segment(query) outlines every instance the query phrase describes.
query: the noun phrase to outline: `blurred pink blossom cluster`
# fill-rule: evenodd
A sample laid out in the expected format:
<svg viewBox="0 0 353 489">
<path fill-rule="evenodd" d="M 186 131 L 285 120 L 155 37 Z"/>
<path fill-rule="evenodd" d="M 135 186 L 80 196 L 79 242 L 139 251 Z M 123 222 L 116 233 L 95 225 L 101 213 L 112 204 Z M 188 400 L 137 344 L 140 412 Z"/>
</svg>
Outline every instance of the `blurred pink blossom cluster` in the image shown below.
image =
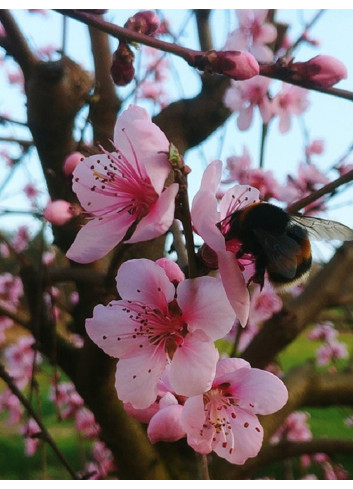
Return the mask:
<svg viewBox="0 0 353 489">
<path fill-rule="evenodd" d="M 279 430 L 272 436 L 271 440 L 273 443 L 277 443 L 282 440 L 295 441 L 306 441 L 312 439 L 312 433 L 308 422 L 311 416 L 306 412 L 297 411 L 292 413 L 288 416 L 283 424 Z"/>
<path fill-rule="evenodd" d="M 339 464 L 333 462 L 327 454 L 321 453 L 309 454 L 300 455 L 300 471 L 307 474 L 302 476 L 303 479 L 317 479 L 316 472 L 323 473 L 323 478 L 327 480 L 345 480 L 349 477 L 347 471 Z M 283 424 L 277 432 L 271 438 L 271 443 L 278 443 L 282 441 L 297 442 L 305 442 L 311 440 L 313 436 L 310 426 L 310 417 L 309 413 L 301 411 L 295 411 L 288 416 Z"/>
<path fill-rule="evenodd" d="M 328 365 L 333 363 L 338 359 L 348 358 L 348 354 L 347 345 L 337 339 L 338 333 L 332 322 L 328 321 L 316 325 L 308 334 L 308 339 L 322 341 L 322 345 L 317 349 L 316 354 L 317 364 L 320 366 Z"/>
<path fill-rule="evenodd" d="M 35 365 L 39 365 L 42 360 L 41 355 L 33 349 L 34 339 L 28 335 L 23 335 L 18 338 L 17 342 L 14 342 L 3 348 L 3 358 L 8 372 L 16 386 L 21 390 L 28 386 L 34 372 Z M 32 436 L 40 431 L 35 420 L 28 421 L 24 415 L 24 409 L 17 396 L 13 394 L 10 388 L 7 387 L 0 392 L 0 411 L 6 412 L 8 416 L 5 422 L 12 424 L 18 424 L 18 428 L 20 433 L 25 436 L 25 453 L 32 456 L 38 446 L 39 438 Z"/>
<path fill-rule="evenodd" d="M 10 312 L 14 313 L 19 305 L 21 298 L 23 294 L 23 285 L 21 280 L 19 277 L 15 276 L 8 272 L 4 272 L 6 273 L 0 274 L 0 305 Z M 5 329 L 9 328 L 14 322 L 7 316 L 0 315 L 0 345 L 4 342 L 5 338 Z"/>
<path fill-rule="evenodd" d="M 277 30 L 275 26 L 267 21 L 268 9 L 237 9 L 236 12 L 239 26 L 233 31 L 229 35 L 226 42 L 225 49 L 240 50 L 248 50 L 259 62 L 266 63 L 271 62 L 273 58 L 273 53 L 268 45 L 275 41 L 277 34 Z"/>
<path fill-rule="evenodd" d="M 318 453 L 311 455 L 304 455 L 300 458 L 302 469 L 308 471 L 308 474 L 312 471 L 316 473 L 322 474 L 322 476 L 318 477 L 314 474 L 310 474 L 311 479 L 338 480 L 349 480 L 349 473 L 344 469 L 342 465 L 333 461 L 327 454 L 323 453 Z M 305 478 L 309 478 L 309 475 L 308 476 Z"/>
<path fill-rule="evenodd" d="M 144 65 L 142 67 L 141 72 L 145 74 L 139 84 L 137 92 L 137 98 L 150 100 L 161 107 L 165 107 L 170 101 L 170 94 L 167 85 L 170 79 L 170 66 L 168 58 L 165 56 L 161 56 L 160 52 L 153 48 L 146 46 L 141 48 L 141 57 L 144 61 Z"/>
<path fill-rule="evenodd" d="M 273 199 L 286 204 L 290 204 L 313 193 L 315 191 L 330 182 L 330 177 L 317 166 L 314 162 L 306 163 L 300 162 L 296 176 L 288 174 L 284 183 L 280 183 L 276 178 L 271 170 L 265 170 L 261 168 L 255 167 L 248 149 L 245 145 L 242 154 L 229 156 L 226 161 L 224 177 L 221 181 L 222 185 L 219 189 L 218 194 L 220 198 L 224 193 L 227 185 L 236 183 L 243 185 L 249 184 L 260 192 L 260 198 L 267 201 Z M 323 142 L 318 140 L 314 140 L 306 147 L 305 152 L 306 156 L 322 154 L 323 150 Z M 314 214 L 325 209 L 324 199 L 318 199 L 304 208 L 304 213 L 308 215 Z"/>
<path fill-rule="evenodd" d="M 283 83 L 280 91 L 274 94 L 270 93 L 270 88 L 273 83 L 271 79 L 263 76 L 258 76 L 249 80 L 239 81 L 232 81 L 230 87 L 225 93 L 223 101 L 224 105 L 237 115 L 237 125 L 240 130 L 245 131 L 251 126 L 253 119 L 255 109 L 258 109 L 264 124 L 269 124 L 269 122 L 278 119 L 279 130 L 282 134 L 286 133 L 290 130 L 293 116 L 298 116 L 304 113 L 309 106 L 308 95 L 308 90 L 296 86 Z"/>
<path fill-rule="evenodd" d="M 281 310 L 282 306 L 282 300 L 268 280 L 266 280 L 263 288 L 261 291 L 259 285 L 254 285 L 250 297 L 250 305 L 248 322 L 246 328 L 240 331 L 240 325 L 236 323 L 230 334 L 228 336 L 233 342 L 239 334 L 239 342 L 237 346 L 239 351 L 242 352 L 258 332 L 263 323 L 277 312 Z"/>
</svg>

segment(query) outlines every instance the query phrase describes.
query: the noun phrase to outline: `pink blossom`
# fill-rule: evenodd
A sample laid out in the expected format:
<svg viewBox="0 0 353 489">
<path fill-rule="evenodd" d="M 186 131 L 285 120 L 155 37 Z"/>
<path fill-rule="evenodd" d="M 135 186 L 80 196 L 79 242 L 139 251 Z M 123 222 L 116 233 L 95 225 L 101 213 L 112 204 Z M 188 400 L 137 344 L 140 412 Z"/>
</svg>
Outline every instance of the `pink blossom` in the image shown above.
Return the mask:
<svg viewBox="0 0 353 489">
<path fill-rule="evenodd" d="M 312 45 L 316 47 L 319 46 L 320 46 L 321 43 L 320 40 L 314 38 L 310 35 L 308 30 L 305 30 L 302 35 L 302 39 L 307 42 L 307 43 Z"/>
<path fill-rule="evenodd" d="M 19 86 L 23 91 L 24 83 L 24 76 L 22 71 L 18 68 L 19 69 L 14 69 L 11 71 L 7 71 L 7 75 L 9 84 L 12 85 L 19 85 Z"/>
<path fill-rule="evenodd" d="M 64 200 L 59 200 L 54 201 L 48 203 L 45 209 L 43 214 L 45 219 L 52 224 L 60 226 L 65 224 L 69 221 L 74 217 L 76 213 L 72 204 Z"/>
<path fill-rule="evenodd" d="M 92 446 L 92 456 L 93 460 L 86 469 L 87 473 L 95 472 L 94 479 L 106 479 L 108 475 L 111 480 L 111 474 L 115 469 L 113 456 L 111 452 L 104 443 L 100 441 L 95 441 Z"/>
<path fill-rule="evenodd" d="M 172 393 L 167 393 L 159 402 L 159 409 L 150 420 L 147 431 L 148 439 L 153 443 L 160 441 L 173 442 L 185 437 L 185 431 L 182 425 L 181 419 L 183 407 Z"/>
<path fill-rule="evenodd" d="M 202 277 L 184 280 L 175 286 L 169 279 L 163 268 L 148 259 L 137 259 L 124 262 L 119 269 L 117 276 L 117 289 L 122 300 L 110 302 L 107 306 L 97 305 L 93 312 L 93 318 L 86 319 L 86 330 L 91 339 L 108 354 L 119 359 L 116 372 L 116 388 L 120 399 L 126 403 L 130 402 L 133 407 L 142 409 L 151 405 L 156 399 L 158 382 L 167 364 L 171 364 L 169 374 L 171 386 L 177 394 L 187 396 L 203 392 L 209 388 L 212 382 L 218 357 L 218 352 L 214 345 L 214 341 L 224 336 L 230 329 L 234 321 L 235 315 L 229 304 L 221 283 L 218 279 L 211 277 Z"/>
<path fill-rule="evenodd" d="M 217 254 L 219 272 L 229 301 L 235 312 L 240 323 L 245 326 L 248 317 L 250 301 L 246 284 L 233 250 L 227 247 L 224 235 L 230 215 L 236 210 L 240 209 L 253 202 L 258 201 L 259 195 L 258 190 L 247 186 L 235 186 L 226 191 L 221 201 L 219 212 L 217 206 L 216 192 L 221 179 L 222 165 L 221 161 L 213 161 L 206 169 L 203 175 L 200 188 L 193 199 L 191 211 L 192 220 L 195 230 L 203 239 L 207 246 Z M 221 229 L 216 225 L 222 222 Z"/>
<path fill-rule="evenodd" d="M 170 78 L 170 64 L 169 59 L 161 55 L 160 51 L 154 48 L 147 46 L 141 46 L 143 53 L 143 57 L 146 64 L 145 69 L 147 73 L 152 72 L 154 76 L 154 80 L 157 82 L 162 82 Z"/>
<path fill-rule="evenodd" d="M 312 340 L 323 340 L 329 342 L 333 340 L 337 337 L 337 332 L 335 328 L 333 323 L 329 321 L 321 323 L 320 323 L 311 330 L 308 335 L 308 338 Z"/>
<path fill-rule="evenodd" d="M 248 150 L 246 146 L 244 146 L 242 155 L 239 156 L 233 155 L 227 158 L 226 163 L 226 168 L 227 178 L 224 180 L 222 180 L 222 183 L 233 183 L 235 182 L 241 184 L 248 183 L 248 176 L 251 169 L 252 164 L 252 160 Z"/>
<path fill-rule="evenodd" d="M 24 192 L 29 199 L 35 199 L 39 194 L 39 192 L 37 188 L 34 184 L 30 183 L 27 183 L 23 189 Z"/>
<path fill-rule="evenodd" d="M 165 107 L 169 101 L 170 95 L 166 90 L 166 88 L 160 83 L 153 80 L 144 80 L 139 84 L 138 89 L 138 99 L 149 99 L 159 104 L 163 107 Z"/>
<path fill-rule="evenodd" d="M 37 450 L 40 439 L 39 435 L 40 435 L 41 431 L 40 427 L 34 419 L 30 418 L 26 424 L 20 428 L 20 432 L 25 438 L 25 452 L 27 456 L 31 456 L 35 454 Z"/>
<path fill-rule="evenodd" d="M 284 423 L 271 439 L 274 443 L 282 440 L 297 441 L 306 441 L 312 439 L 312 434 L 309 426 L 308 421 L 310 417 L 309 413 L 296 411 L 291 413 L 286 419 Z"/>
<path fill-rule="evenodd" d="M 279 311 L 282 307 L 282 301 L 268 280 L 266 280 L 264 286 L 261 291 L 260 286 L 254 286 L 254 288 L 251 297 L 250 305 L 249 322 L 253 323 L 257 325 L 265 321 L 271 317 L 275 313 Z"/>
<path fill-rule="evenodd" d="M 57 46 L 50 44 L 46 44 L 48 45 L 41 46 L 41 47 L 37 49 L 37 56 L 43 58 L 48 58 L 50 59 L 53 55 L 54 54 L 58 52 L 59 50 L 58 46 Z"/>
<path fill-rule="evenodd" d="M 291 117 L 294 115 L 301 115 L 308 108 L 309 104 L 307 98 L 308 90 L 292 85 L 284 83 L 282 86 L 282 91 L 273 98 L 273 111 L 279 118 L 279 129 L 282 134 L 288 132 L 291 126 Z"/>
<path fill-rule="evenodd" d="M 260 196 L 262 200 L 267 200 L 271 198 L 277 198 L 278 194 L 279 185 L 271 170 L 264 170 L 261 168 L 253 168 L 249 173 L 249 185 L 259 190 Z"/>
<path fill-rule="evenodd" d="M 165 189 L 165 182 L 170 171 L 168 159 L 169 143 L 163 132 L 153 123 L 145 110 L 136 106 L 131 106 L 118 118 L 114 135 L 114 142 L 117 152 L 91 156 L 78 164 L 73 174 L 73 187 L 84 209 L 93 216 L 82 228 L 67 253 L 68 258 L 83 264 L 101 258 L 122 241 L 133 243 L 152 239 L 163 234 L 169 229 L 174 217 L 175 198 L 178 191 L 178 184 L 173 183 Z M 136 227 L 129 239 L 126 235 L 134 223 Z"/>
<path fill-rule="evenodd" d="M 54 250 L 48 250 L 50 251 L 45 251 L 42 256 L 42 262 L 47 266 L 53 265 L 54 264 L 56 255 Z"/>
<path fill-rule="evenodd" d="M 27 247 L 28 243 L 30 240 L 30 236 L 28 228 L 26 225 L 22 225 L 17 229 L 17 233 L 15 235 L 12 239 L 12 245 L 15 249 L 17 252 L 21 252 Z"/>
<path fill-rule="evenodd" d="M 10 345 L 4 350 L 4 356 L 6 360 L 8 371 L 11 376 L 19 387 L 27 384 L 28 380 L 32 377 L 34 365 L 34 358 L 35 352 L 33 348 L 34 340 L 31 336 L 20 336 L 17 341 L 17 342 Z M 36 356 L 36 363 L 38 364 L 41 360 L 41 356 L 37 351 Z"/>
<path fill-rule="evenodd" d="M 142 46 L 142 59 L 145 63 L 144 67 L 145 75 L 142 81 L 139 85 L 137 94 L 138 98 L 150 99 L 156 103 L 160 104 L 162 107 L 166 105 L 170 99 L 170 95 L 165 86 L 165 81 L 170 78 L 170 67 L 168 58 L 161 56 L 159 51 L 153 48 L 145 46 Z"/>
<path fill-rule="evenodd" d="M 335 360 L 341 358 L 348 358 L 348 353 L 346 344 L 336 341 L 330 341 L 329 343 L 325 343 L 318 349 L 316 353 L 317 357 L 317 364 L 321 366 L 326 365 Z"/>
<path fill-rule="evenodd" d="M 213 450 L 221 457 L 234 464 L 243 464 L 248 458 L 256 456 L 261 448 L 263 437 L 263 429 L 256 415 L 262 415 L 274 413 L 282 407 L 287 402 L 288 394 L 286 387 L 278 377 L 268 372 L 250 367 L 249 363 L 242 359 L 236 358 L 229 358 L 218 361 L 216 375 L 210 390 L 201 395 L 193 396 L 186 400 L 181 416 L 182 425 L 186 431 L 188 444 L 197 452 L 207 454 Z"/>
<path fill-rule="evenodd" d="M 350 427 L 353 427 L 353 415 L 351 415 L 351 416 L 345 419 L 345 424 Z"/>
<path fill-rule="evenodd" d="M 156 261 L 156 262 L 159 266 L 163 268 L 169 280 L 175 284 L 179 283 L 185 279 L 185 275 L 184 274 L 178 265 L 174 262 L 173 261 L 166 258 L 161 258 L 157 260 Z"/>
<path fill-rule="evenodd" d="M 77 152 L 70 153 L 66 158 L 63 165 L 63 170 L 65 174 L 65 175 L 70 176 L 79 163 L 81 161 L 85 158 L 83 156 L 80 152 L 76 151 Z"/>
<path fill-rule="evenodd" d="M 3 258 L 8 258 L 10 256 L 10 252 L 9 247 L 6 243 L 0 243 L 0 256 Z"/>
<path fill-rule="evenodd" d="M 86 438 L 91 439 L 95 439 L 99 432 L 99 426 L 95 422 L 93 413 L 83 406 L 82 408 L 77 411 L 75 417 L 75 424 L 78 432 L 83 434 Z"/>
<path fill-rule="evenodd" d="M 316 139 L 312 141 L 312 143 L 307 146 L 305 150 L 307 156 L 310 156 L 316 154 L 318 155 L 323 153 L 324 151 L 324 141 L 321 139 Z"/>
<path fill-rule="evenodd" d="M 283 201 L 289 203 L 299 199 L 310 194 L 322 186 L 330 182 L 330 178 L 325 174 L 313 163 L 308 164 L 300 163 L 298 169 L 298 173 L 296 177 L 289 175 L 287 178 L 287 183 L 278 192 L 278 198 Z M 315 206 L 313 210 L 317 210 L 318 205 L 322 205 L 323 201 L 317 201 L 313 204 Z M 310 209 L 309 205 L 305 210 L 306 215 Z"/>
<path fill-rule="evenodd" d="M 1 150 L 0 148 L 0 155 L 1 157 L 4 161 L 10 168 L 13 167 L 14 163 L 14 159 L 6 148 L 2 148 Z"/>
<path fill-rule="evenodd" d="M 82 408 L 84 403 L 82 398 L 77 392 L 74 385 L 70 382 L 61 382 L 52 386 L 49 398 L 54 401 L 57 407 L 61 417 L 64 419 L 69 418 L 74 418 L 79 410 Z"/>
<path fill-rule="evenodd" d="M 186 434 L 181 424 L 181 414 L 186 397 L 182 396 L 178 396 L 172 389 L 169 378 L 169 366 L 167 366 L 158 384 L 158 396 L 156 402 L 146 410 L 138 410 L 141 411 L 150 412 L 150 416 L 148 420 L 143 422 L 149 422 L 147 433 L 149 440 L 153 443 L 160 441 L 171 442 L 176 441 L 186 436 Z"/>
<path fill-rule="evenodd" d="M 222 181 L 222 183 L 226 183 L 235 182 L 243 185 L 247 184 L 258 189 L 263 200 L 267 200 L 273 197 L 277 198 L 280 187 L 271 170 L 266 171 L 261 168 L 251 168 L 252 162 L 247 148 L 244 145 L 242 156 L 232 156 L 227 159 L 227 169 L 228 178 Z"/>
<path fill-rule="evenodd" d="M 313 164 L 306 164 L 300 163 L 298 170 L 298 176 L 296 180 L 297 185 L 301 188 L 302 192 L 312 193 L 312 192 L 321 186 L 328 184 L 330 180 L 326 173 L 324 173 L 320 170 Z"/>
<path fill-rule="evenodd" d="M 18 277 L 8 272 L 4 272 L 6 273 L 0 274 L 0 303 L 5 303 L 6 307 L 11 309 L 13 312 L 19 304 L 21 296 L 23 295 L 23 285 L 22 280 Z"/>
<path fill-rule="evenodd" d="M 10 417 L 6 420 L 8 424 L 15 424 L 19 423 L 23 412 L 23 407 L 18 398 L 18 397 L 14 395 L 10 389 L 6 388 L 0 392 L 0 412 L 8 411 Z"/>
<path fill-rule="evenodd" d="M 348 163 L 344 161 L 337 167 L 337 171 L 338 170 L 340 176 L 342 176 L 349 172 L 353 170 L 353 163 Z"/>
<path fill-rule="evenodd" d="M 271 79 L 261 76 L 257 76 L 251 79 L 242 81 L 241 82 L 233 81 L 230 87 L 226 92 L 223 101 L 224 105 L 232 111 L 235 112 L 239 112 L 237 120 L 237 125 L 240 130 L 247 130 L 251 124 L 255 107 L 259 108 L 262 119 L 265 124 L 269 122 L 273 114 L 271 102 L 267 94 L 271 80 Z"/>
<path fill-rule="evenodd" d="M 238 19 L 239 27 L 230 34 L 226 43 L 226 49 L 232 49 L 249 50 L 255 57 L 259 61 L 264 63 L 271 62 L 273 58 L 273 54 L 270 48 L 265 45 L 271 43 L 277 38 L 277 31 L 274 25 L 264 21 L 266 21 L 268 10 L 266 9 L 237 9 L 236 12 Z"/>
</svg>

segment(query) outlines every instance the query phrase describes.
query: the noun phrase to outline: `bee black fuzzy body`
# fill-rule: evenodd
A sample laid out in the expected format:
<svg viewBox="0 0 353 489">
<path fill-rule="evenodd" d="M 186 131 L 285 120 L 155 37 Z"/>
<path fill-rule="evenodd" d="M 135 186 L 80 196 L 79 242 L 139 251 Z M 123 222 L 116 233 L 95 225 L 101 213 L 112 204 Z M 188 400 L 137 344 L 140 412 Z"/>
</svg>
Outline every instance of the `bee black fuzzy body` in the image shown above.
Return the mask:
<svg viewBox="0 0 353 489">
<path fill-rule="evenodd" d="M 254 257 L 255 271 L 252 281 L 263 286 L 265 271 L 267 271 L 270 280 L 277 288 L 286 288 L 304 279 L 310 269 L 312 261 L 311 248 L 307 230 L 292 220 L 289 214 L 280 208 L 271 204 L 258 202 L 233 213 L 230 218 L 229 230 L 225 236 L 226 240 L 236 239 L 241 242 L 241 247 L 237 255 L 237 259 L 246 254 L 250 254 Z"/>
</svg>

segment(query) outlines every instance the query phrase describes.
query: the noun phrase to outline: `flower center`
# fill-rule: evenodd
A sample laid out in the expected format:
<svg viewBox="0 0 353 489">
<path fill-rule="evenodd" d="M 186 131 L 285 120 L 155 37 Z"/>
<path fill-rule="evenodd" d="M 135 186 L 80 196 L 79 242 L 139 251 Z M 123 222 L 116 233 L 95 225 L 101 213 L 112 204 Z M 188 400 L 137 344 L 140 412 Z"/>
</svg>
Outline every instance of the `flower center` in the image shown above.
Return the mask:
<svg viewBox="0 0 353 489">
<path fill-rule="evenodd" d="M 163 312 L 156 308 L 141 304 L 137 302 L 129 303 L 124 309 L 129 316 L 129 319 L 135 321 L 137 324 L 132 335 L 132 339 L 143 339 L 156 348 L 164 350 L 169 360 L 172 360 L 174 354 L 177 348 L 182 346 L 185 337 L 187 333 L 187 326 L 182 317 L 182 313 L 175 299 L 168 306 L 168 312 Z"/>
</svg>

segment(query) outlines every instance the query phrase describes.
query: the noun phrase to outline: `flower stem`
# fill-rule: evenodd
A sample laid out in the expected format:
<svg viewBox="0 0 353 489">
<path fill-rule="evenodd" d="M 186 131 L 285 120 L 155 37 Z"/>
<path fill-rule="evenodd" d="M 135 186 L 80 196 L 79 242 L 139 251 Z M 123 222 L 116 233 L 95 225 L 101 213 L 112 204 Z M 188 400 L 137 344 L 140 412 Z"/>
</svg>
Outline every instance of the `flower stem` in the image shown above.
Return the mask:
<svg viewBox="0 0 353 489">
<path fill-rule="evenodd" d="M 210 480 L 209 472 L 208 467 L 207 455 L 205 454 L 200 454 L 199 458 L 200 462 L 199 467 L 200 465 L 200 476 L 201 480 Z"/>
</svg>

